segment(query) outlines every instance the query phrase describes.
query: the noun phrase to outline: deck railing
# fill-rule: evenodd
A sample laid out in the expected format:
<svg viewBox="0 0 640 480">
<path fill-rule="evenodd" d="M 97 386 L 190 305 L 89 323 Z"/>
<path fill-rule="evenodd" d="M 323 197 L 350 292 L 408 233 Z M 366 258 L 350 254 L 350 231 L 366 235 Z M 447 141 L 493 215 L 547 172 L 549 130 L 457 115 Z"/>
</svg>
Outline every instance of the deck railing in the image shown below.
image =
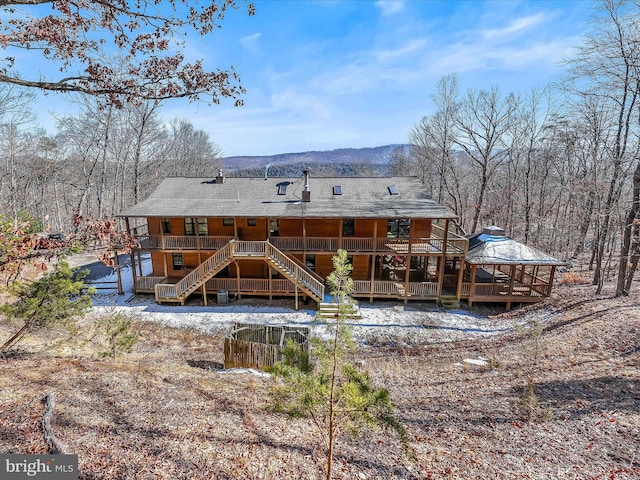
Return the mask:
<svg viewBox="0 0 640 480">
<path fill-rule="evenodd" d="M 141 277 L 136 277 L 136 292 L 155 292 L 155 285 L 163 282 L 167 278 L 163 276 L 143 276 Z"/>
<path fill-rule="evenodd" d="M 449 253 L 461 253 L 466 251 L 466 246 L 468 243 L 468 239 L 456 234 L 449 230 L 447 234 L 447 244 Z M 432 236 L 440 239 L 444 239 L 445 229 L 437 225 L 432 225 Z"/>
<path fill-rule="evenodd" d="M 180 250 L 204 250 L 217 251 L 235 237 L 227 236 L 146 236 L 138 237 L 141 249 Z"/>
<path fill-rule="evenodd" d="M 409 282 L 406 289 L 404 282 L 384 281 L 375 281 L 373 285 L 373 292 L 371 292 L 371 281 L 355 280 L 353 296 L 367 296 L 372 294 L 379 297 L 384 296 L 394 298 L 404 298 L 406 293 L 408 297 L 416 299 L 437 299 L 438 285 L 436 282 Z"/>
<path fill-rule="evenodd" d="M 243 293 L 256 293 L 269 294 L 269 279 L 240 279 L 240 287 L 238 290 L 238 280 L 235 278 L 216 278 L 214 277 L 206 282 L 206 289 L 209 291 L 227 290 L 228 292 Z M 295 285 L 288 279 L 271 279 L 272 291 L 273 294 L 293 294 L 295 291 Z"/>
<path fill-rule="evenodd" d="M 287 252 L 334 252 L 340 248 L 356 253 L 371 253 L 375 252 L 405 254 L 441 254 L 444 246 L 443 238 L 435 233 L 432 237 L 405 239 L 388 238 L 348 237 L 339 238 L 331 237 L 273 237 L 268 241 L 278 249 Z M 235 237 L 227 236 L 147 236 L 139 236 L 140 248 L 144 250 L 194 250 L 217 251 Z M 450 234 L 447 241 L 447 254 L 461 254 L 465 249 L 466 239 Z"/>
</svg>

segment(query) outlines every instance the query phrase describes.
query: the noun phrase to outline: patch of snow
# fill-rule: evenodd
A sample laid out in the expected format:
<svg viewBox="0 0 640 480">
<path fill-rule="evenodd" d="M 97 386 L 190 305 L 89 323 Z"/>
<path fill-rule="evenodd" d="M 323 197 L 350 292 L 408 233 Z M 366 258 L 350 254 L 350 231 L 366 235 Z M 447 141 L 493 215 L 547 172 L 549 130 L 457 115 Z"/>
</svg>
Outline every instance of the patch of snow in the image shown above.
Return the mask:
<svg viewBox="0 0 640 480">
<path fill-rule="evenodd" d="M 256 376 L 267 377 L 271 376 L 269 373 L 260 371 L 250 368 L 231 368 L 224 370 L 215 370 L 219 373 L 224 374 L 251 374 Z"/>
<path fill-rule="evenodd" d="M 484 366 L 489 365 L 487 361 L 481 357 L 480 357 L 476 359 L 467 358 L 463 359 L 463 362 L 468 364 L 480 366 Z"/>
</svg>

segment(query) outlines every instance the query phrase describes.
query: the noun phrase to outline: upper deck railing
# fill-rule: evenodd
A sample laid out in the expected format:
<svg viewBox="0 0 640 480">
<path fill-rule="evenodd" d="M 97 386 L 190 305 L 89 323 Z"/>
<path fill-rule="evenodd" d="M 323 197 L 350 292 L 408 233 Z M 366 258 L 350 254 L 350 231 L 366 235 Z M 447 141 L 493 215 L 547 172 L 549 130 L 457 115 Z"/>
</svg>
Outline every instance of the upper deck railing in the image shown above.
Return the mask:
<svg viewBox="0 0 640 480">
<path fill-rule="evenodd" d="M 431 237 L 415 238 L 381 238 L 359 237 L 272 237 L 268 240 L 272 245 L 285 252 L 304 252 L 311 253 L 334 252 L 340 248 L 352 253 L 427 254 L 441 255 L 445 246 L 444 239 L 434 225 L 434 233 Z M 193 250 L 215 251 L 221 248 L 235 237 L 209 236 L 144 236 L 139 238 L 140 248 L 144 250 L 165 250 L 170 251 Z M 465 253 L 469 240 L 449 232 L 446 243 L 446 253 L 452 255 L 461 255 Z"/>
</svg>

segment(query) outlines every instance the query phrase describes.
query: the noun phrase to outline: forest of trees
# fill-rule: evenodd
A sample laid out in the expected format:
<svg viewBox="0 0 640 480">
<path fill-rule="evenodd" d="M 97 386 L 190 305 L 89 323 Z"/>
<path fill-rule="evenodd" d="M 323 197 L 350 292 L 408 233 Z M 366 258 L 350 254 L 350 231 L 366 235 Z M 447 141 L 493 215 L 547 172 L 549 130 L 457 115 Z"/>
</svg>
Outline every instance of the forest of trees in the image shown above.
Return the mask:
<svg viewBox="0 0 640 480">
<path fill-rule="evenodd" d="M 640 255 L 640 13 L 634 2 L 602 0 L 590 32 L 565 62 L 565 76 L 544 88 L 525 92 L 503 92 L 500 87 L 462 91 L 456 74 L 445 75 L 431 90 L 435 111 L 419 120 L 409 134 L 410 149 L 399 149 L 387 172 L 393 175 L 418 175 L 433 198 L 456 212 L 462 232 L 473 234 L 489 223 L 504 227 L 509 235 L 565 259 L 586 255 L 594 272 L 593 282 L 601 288 L 606 275 L 617 277 L 617 295 L 628 293 Z M 75 97 L 79 104 L 78 113 L 60 118 L 53 136 L 39 129 L 33 119 L 34 99 L 30 89 L 8 82 L 0 82 L 0 207 L 8 218 L 33 218 L 54 231 L 69 229 L 73 210 L 80 210 L 84 215 L 111 216 L 148 195 L 166 175 L 214 175 L 220 164 L 220 151 L 207 133 L 180 118 L 164 124 L 160 115 L 162 100 L 145 98 L 112 104 L 92 95 Z M 374 166 L 365 162 L 359 167 L 375 175 Z"/>
<path fill-rule="evenodd" d="M 0 209 L 12 218 L 36 219 L 43 227 L 53 231 L 70 231 L 74 209 L 95 217 L 112 216 L 147 196 L 165 176 L 199 176 L 215 174 L 219 166 L 220 150 L 205 131 L 196 128 L 186 119 L 175 119 L 167 125 L 160 120 L 160 102 L 146 101 L 139 105 L 127 104 L 124 108 L 102 107 L 91 97 L 85 98 L 76 114 L 61 118 L 58 122 L 56 135 L 49 135 L 36 127 L 33 121 L 33 98 L 31 94 L 12 86 L 0 85 L 0 154 L 2 161 L 0 168 Z"/>
<path fill-rule="evenodd" d="M 423 117 L 410 132 L 411 153 L 399 152 L 391 166 L 391 174 L 418 174 L 435 200 L 448 206 L 458 215 L 460 228 L 466 233 L 474 233 L 490 223 L 504 227 L 509 235 L 566 259 L 588 254 L 594 282 L 601 289 L 605 274 L 617 277 L 617 296 L 628 293 L 640 255 L 640 16 L 637 4 L 623 1 L 604 0 L 595 16 L 593 27 L 573 56 L 565 61 L 566 73 L 559 81 L 544 88 L 527 92 L 502 92 L 498 86 L 485 90 L 470 89 L 462 93 L 456 74 L 446 76 L 437 83 L 431 97 L 436 108 L 433 114 Z"/>
</svg>

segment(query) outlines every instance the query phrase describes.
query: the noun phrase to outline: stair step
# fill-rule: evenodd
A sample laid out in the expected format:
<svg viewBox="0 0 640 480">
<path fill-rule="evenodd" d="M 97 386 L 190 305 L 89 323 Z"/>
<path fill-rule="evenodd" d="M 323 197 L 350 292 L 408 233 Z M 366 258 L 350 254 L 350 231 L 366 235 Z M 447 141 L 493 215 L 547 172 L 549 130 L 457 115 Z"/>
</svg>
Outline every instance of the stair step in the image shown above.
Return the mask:
<svg viewBox="0 0 640 480">
<path fill-rule="evenodd" d="M 324 312 L 320 311 L 317 313 L 317 317 L 327 319 L 335 319 L 338 312 Z M 354 312 L 352 313 L 348 313 L 342 314 L 343 318 L 356 319 L 361 319 L 362 315 L 358 312 Z"/>
<path fill-rule="evenodd" d="M 459 301 L 454 297 L 455 298 L 441 298 L 441 306 L 448 309 L 449 308 L 460 308 L 461 305 Z"/>
<path fill-rule="evenodd" d="M 335 318 L 339 312 L 339 308 L 338 304 L 334 303 L 323 302 L 319 304 L 319 310 L 317 315 L 321 318 Z M 362 317 L 360 312 L 359 305 L 356 303 L 349 308 L 348 308 L 343 312 L 343 316 L 348 318 L 361 319 Z"/>
</svg>

